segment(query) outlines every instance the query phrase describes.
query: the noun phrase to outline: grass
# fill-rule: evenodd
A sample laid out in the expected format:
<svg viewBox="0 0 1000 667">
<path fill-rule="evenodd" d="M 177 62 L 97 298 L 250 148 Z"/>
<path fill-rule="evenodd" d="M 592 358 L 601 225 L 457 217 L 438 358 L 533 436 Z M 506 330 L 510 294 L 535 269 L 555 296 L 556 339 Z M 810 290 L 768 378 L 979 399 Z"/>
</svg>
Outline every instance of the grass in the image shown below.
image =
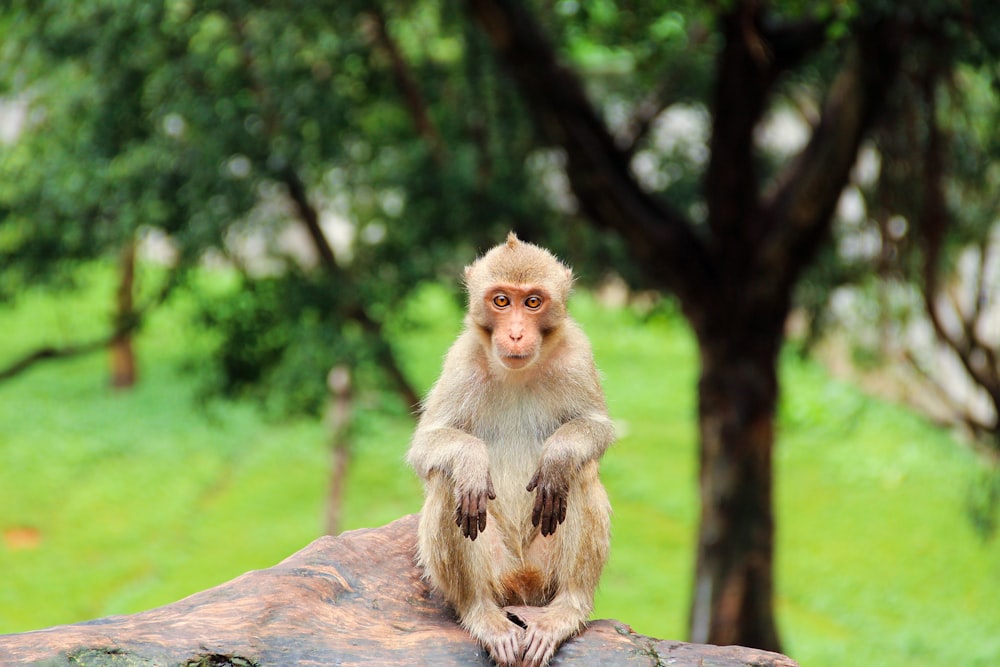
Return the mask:
<svg viewBox="0 0 1000 667">
<path fill-rule="evenodd" d="M 851 387 L 831 381 L 815 365 L 787 363 L 784 375 L 786 394 L 783 412 L 784 437 L 778 453 L 778 497 L 780 532 L 779 603 L 790 652 L 807 664 L 994 665 L 1000 657 L 1000 607 L 995 603 L 1000 590 L 1000 543 L 980 541 L 965 513 L 967 495 L 977 468 L 972 456 L 946 434 L 929 426 L 926 421 L 900 408 L 868 399 Z"/>
<path fill-rule="evenodd" d="M 328 462 L 323 426 L 309 421 L 279 423 L 263 420 L 252 405 L 201 402 L 181 365 L 207 355 L 212 339 L 187 327 L 190 305 L 180 298 L 151 321 L 138 340 L 142 382 L 128 394 L 108 390 L 104 355 L 42 364 L 0 388 L 0 632 L 14 632 L 159 606 L 254 569 L 272 565 L 321 534 Z M 778 531 L 777 610 L 786 652 L 808 667 L 856 664 L 916 667 L 945 664 L 996 665 L 1000 649 L 1000 541 L 981 542 L 964 515 L 966 495 L 978 469 L 975 459 L 950 437 L 904 409 L 868 398 L 849 385 L 831 380 L 820 367 L 788 356 L 782 367 L 783 393 L 776 462 Z M 604 308 L 582 293 L 570 307 L 591 335 L 611 407 L 622 435 L 601 468 L 614 508 L 612 556 L 598 594 L 596 616 L 619 618 L 643 634 L 684 639 L 697 515 L 695 404 L 697 349 L 681 321 L 664 315 L 643 323 L 631 312 Z M 401 412 L 365 422 L 357 435 L 345 502 L 345 528 L 379 525 L 420 508 L 420 485 L 402 462 L 413 422 Z M 38 344 L 99 334 L 112 287 L 99 272 L 85 298 L 69 306 L 45 295 L 25 297 L 15 310 L 0 311 L 0 365 Z M 411 333 L 404 346 L 408 372 L 423 389 L 434 380 L 443 354 L 459 325 L 460 315 L 439 292 L 429 291 L 411 304 L 415 313 L 431 312 L 438 321 Z"/>
</svg>

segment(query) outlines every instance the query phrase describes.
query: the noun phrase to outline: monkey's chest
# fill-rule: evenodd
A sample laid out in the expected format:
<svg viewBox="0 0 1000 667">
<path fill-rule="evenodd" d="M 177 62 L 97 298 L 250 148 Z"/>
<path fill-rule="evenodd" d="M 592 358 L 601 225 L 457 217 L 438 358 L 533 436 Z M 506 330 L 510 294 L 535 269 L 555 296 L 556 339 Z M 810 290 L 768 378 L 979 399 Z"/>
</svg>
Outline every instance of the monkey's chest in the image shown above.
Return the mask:
<svg viewBox="0 0 1000 667">
<path fill-rule="evenodd" d="M 506 439 L 486 440 L 490 463 L 490 473 L 497 496 L 498 509 L 503 509 L 505 514 L 511 516 L 523 507 L 525 503 L 530 501 L 533 495 L 526 491 L 526 487 L 538 467 L 545 439 L 528 434 L 515 434 L 512 438 Z M 527 510 L 530 514 L 530 503 Z"/>
<path fill-rule="evenodd" d="M 472 432 L 490 447 L 491 463 L 500 456 L 509 455 L 511 464 L 524 463 L 523 456 L 537 456 L 543 443 L 560 425 L 566 411 L 563 406 L 554 404 L 552 395 L 526 390 L 517 392 L 503 391 L 486 391 L 477 396 L 467 422 Z"/>
<path fill-rule="evenodd" d="M 526 486 L 537 470 L 545 441 L 562 425 L 559 415 L 565 413 L 561 406 L 553 405 L 552 396 L 541 396 L 529 391 L 516 392 L 498 392 L 482 397 L 489 405 L 489 409 L 476 410 L 478 418 L 471 420 L 471 432 L 486 444 L 489 457 L 491 478 L 498 498 L 489 504 L 489 511 L 514 533 L 522 537 L 531 527 L 531 514 L 535 494 L 527 491 Z"/>
<path fill-rule="evenodd" d="M 526 494 L 525 487 L 537 469 L 545 442 L 559 425 L 554 423 L 539 424 L 535 423 L 509 422 L 505 424 L 484 424 L 473 433 L 486 443 L 489 459 L 491 476 L 498 494 L 508 495 L 508 491 L 519 490 L 518 496 Z"/>
<path fill-rule="evenodd" d="M 490 473 L 497 498 L 489 503 L 489 510 L 507 537 L 508 546 L 517 549 L 512 543 L 524 541 L 532 531 L 531 514 L 536 493 L 527 491 L 526 487 L 537 469 L 541 458 L 544 442 L 555 428 L 538 430 L 518 428 L 512 428 L 499 433 L 495 432 L 488 437 L 479 436 L 486 442 L 490 463 Z"/>
</svg>

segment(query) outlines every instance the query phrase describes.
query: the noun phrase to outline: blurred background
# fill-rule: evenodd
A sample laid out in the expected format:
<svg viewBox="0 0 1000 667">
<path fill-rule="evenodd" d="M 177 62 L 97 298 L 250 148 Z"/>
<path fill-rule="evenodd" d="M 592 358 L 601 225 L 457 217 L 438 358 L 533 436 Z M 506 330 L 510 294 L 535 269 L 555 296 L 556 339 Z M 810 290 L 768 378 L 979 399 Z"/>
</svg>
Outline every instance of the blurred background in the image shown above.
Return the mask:
<svg viewBox="0 0 1000 667">
<path fill-rule="evenodd" d="M 0 517 L 0 634 L 160 606 L 282 559 L 323 534 L 381 525 L 420 508 L 422 487 L 403 461 L 416 411 L 462 321 L 461 268 L 509 232 L 550 248 L 575 268 L 579 282 L 570 309 L 591 337 L 620 440 L 604 459 L 602 474 L 614 507 L 612 552 L 594 612 L 660 638 L 746 644 L 785 652 L 805 665 L 996 665 L 1000 659 L 1000 471 L 1000 105 L 1000 7 L 987 0 L 643 3 L 624 0 L 431 0 L 369 1 L 11 0 L 0 5 Z"/>
</svg>

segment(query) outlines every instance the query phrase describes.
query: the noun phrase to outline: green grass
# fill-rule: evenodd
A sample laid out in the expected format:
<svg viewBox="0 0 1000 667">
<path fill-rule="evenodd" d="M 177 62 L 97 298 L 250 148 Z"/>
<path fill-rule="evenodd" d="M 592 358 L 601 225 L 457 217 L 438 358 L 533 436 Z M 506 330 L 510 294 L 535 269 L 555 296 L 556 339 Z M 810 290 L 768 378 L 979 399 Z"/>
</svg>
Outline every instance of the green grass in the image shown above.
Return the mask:
<svg viewBox="0 0 1000 667">
<path fill-rule="evenodd" d="M 806 664 L 997 665 L 1000 651 L 1000 542 L 982 543 L 966 516 L 966 499 L 977 468 L 972 456 L 950 437 L 904 409 L 867 399 L 854 388 L 830 381 L 821 370 L 809 364 L 787 363 L 783 377 L 786 388 L 782 422 L 784 435 L 778 451 L 779 563 L 779 607 L 789 650 Z"/>
<path fill-rule="evenodd" d="M 212 338 L 186 327 L 191 306 L 181 298 L 149 323 L 140 336 L 141 382 L 134 391 L 119 394 L 107 388 L 105 355 L 43 364 L 0 386 L 0 536 L 0 633 L 21 631 L 157 606 L 280 560 L 321 534 L 328 462 L 323 425 L 306 421 L 280 423 L 264 420 L 251 405 L 202 402 L 181 365 L 206 355 Z M 978 464 L 957 442 L 908 411 L 870 398 L 830 378 L 816 364 L 785 358 L 777 464 L 778 544 L 777 609 L 786 651 L 807 667 L 863 663 L 887 666 L 996 665 L 1000 653 L 1000 541 L 982 543 L 965 517 L 965 499 Z M 614 507 L 612 556 L 598 595 L 596 616 L 617 618 L 652 636 L 684 639 L 697 515 L 695 403 L 697 348 L 682 322 L 664 316 L 644 323 L 627 311 L 605 309 L 581 293 L 570 307 L 591 335 L 612 411 L 622 435 L 601 468 Z M 362 424 L 357 436 L 345 503 L 345 528 L 379 525 L 420 508 L 420 485 L 402 461 L 413 422 L 401 412 Z M 41 342 L 67 341 L 101 332 L 112 287 L 97 273 L 87 298 L 70 306 L 42 296 L 25 297 L 15 310 L 0 311 L 0 366 Z M 423 390 L 432 382 L 461 316 L 439 292 L 427 292 L 410 305 L 415 316 L 429 312 L 438 321 L 414 331 L 404 345 L 407 369 Z M 37 544 L 16 537 L 36 530 Z"/>
</svg>

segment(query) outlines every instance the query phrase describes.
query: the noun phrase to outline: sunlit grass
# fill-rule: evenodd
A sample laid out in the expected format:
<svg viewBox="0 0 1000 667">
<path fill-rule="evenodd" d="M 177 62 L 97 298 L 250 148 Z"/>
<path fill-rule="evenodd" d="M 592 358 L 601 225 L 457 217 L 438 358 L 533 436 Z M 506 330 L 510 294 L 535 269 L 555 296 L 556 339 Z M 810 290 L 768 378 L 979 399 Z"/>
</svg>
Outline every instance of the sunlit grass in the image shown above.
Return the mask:
<svg viewBox="0 0 1000 667">
<path fill-rule="evenodd" d="M 0 387 L 0 632 L 19 631 L 159 606 L 252 569 L 271 566 L 321 534 L 328 472 L 327 436 L 321 423 L 264 421 L 251 405 L 202 401 L 195 391 L 195 377 L 179 369 L 210 350 L 211 337 L 188 326 L 191 306 L 180 294 L 138 337 L 141 383 L 131 392 L 117 393 L 107 387 L 107 360 L 103 354 L 41 365 Z M 807 667 L 873 663 L 886 666 L 995 665 L 1000 646 L 1000 543 L 981 543 L 964 514 L 965 495 L 978 465 L 956 442 L 918 417 L 830 379 L 821 368 L 788 355 L 784 362 L 777 467 L 778 539 L 777 608 L 786 651 Z M 645 322 L 629 311 L 604 308 L 584 293 L 571 306 L 590 334 L 621 439 L 605 458 L 602 472 L 614 507 L 612 556 L 599 591 L 595 616 L 619 618 L 645 634 L 684 639 L 697 515 L 695 396 L 697 347 L 678 318 L 658 315 Z M 402 406 L 393 415 L 364 419 L 357 428 L 345 502 L 344 528 L 379 525 L 420 508 L 420 484 L 402 462 L 413 423 Z M 42 296 L 25 297 L 15 310 L 0 310 L 0 366 L 41 342 L 59 343 L 102 334 L 114 287 L 99 271 L 85 297 L 68 306 Z M 431 290 L 410 302 L 410 315 L 424 326 L 399 325 L 406 369 L 422 391 L 429 387 L 460 324 L 461 312 L 443 292 Z"/>
</svg>

